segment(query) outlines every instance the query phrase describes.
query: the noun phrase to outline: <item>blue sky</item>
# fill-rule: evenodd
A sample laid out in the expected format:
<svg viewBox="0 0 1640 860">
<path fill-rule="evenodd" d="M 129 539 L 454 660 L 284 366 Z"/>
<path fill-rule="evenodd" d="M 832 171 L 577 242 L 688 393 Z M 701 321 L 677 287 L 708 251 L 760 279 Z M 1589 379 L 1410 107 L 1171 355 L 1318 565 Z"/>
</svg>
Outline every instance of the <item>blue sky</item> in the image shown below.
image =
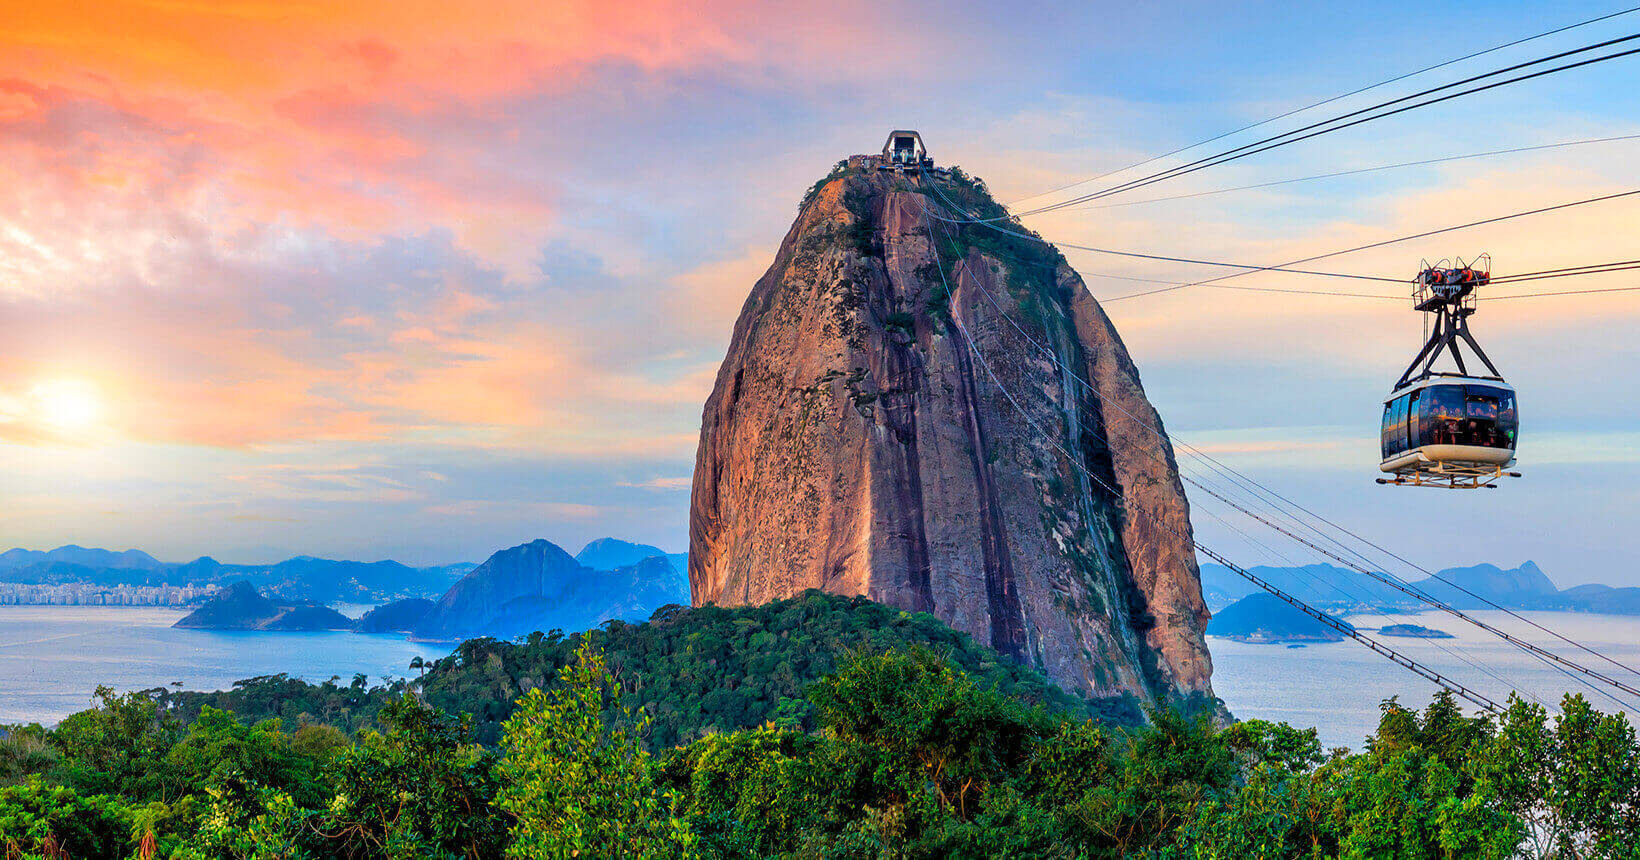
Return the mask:
<svg viewBox="0 0 1640 860">
<path fill-rule="evenodd" d="M 889 127 L 920 128 L 937 162 L 963 165 L 1006 202 L 1084 178 L 1370 82 L 1611 10 L 1597 4 L 1074 4 L 1016 7 L 964 4 L 645 4 L 645 8 L 477 4 L 457 22 L 446 9 L 368 3 L 263 21 L 252 4 L 166 12 L 132 1 L 126 14 L 93 22 L 40 11 L 0 39 L 12 75 L 0 89 L 0 545 L 140 546 L 162 557 L 260 561 L 297 553 L 428 562 L 479 559 L 497 548 L 542 536 L 572 547 L 606 533 L 682 550 L 698 415 L 744 294 L 770 261 L 802 192 L 840 156 L 875 149 Z M 1488 493 L 1441 493 L 1374 486 L 1378 402 L 1418 344 L 1417 316 L 1395 303 L 1194 290 L 1109 305 L 1169 429 L 1319 511 L 1432 565 L 1536 560 L 1563 585 L 1592 580 L 1640 584 L 1625 542 L 1636 492 L 1635 325 L 1640 293 L 1484 305 L 1474 327 L 1522 396 L 1522 480 Z M 1636 141 L 1425 167 L 1176 202 L 1056 212 L 1029 221 L 1049 239 L 1264 264 L 1628 187 Z M 1480 150 L 1637 132 L 1636 60 L 1623 60 L 1473 97 L 1274 151 L 1136 192 L 1181 193 Z M 1491 251 L 1500 273 L 1636 257 L 1637 203 L 1620 202 L 1329 260 L 1329 268 L 1410 277 L 1419 259 Z M 1312 118 L 1640 28 L 1632 15 L 1460 64 L 1314 112 Z M 1097 296 L 1122 295 L 1130 286 L 1092 272 L 1188 280 L 1201 268 L 1068 253 Z M 1200 517 L 1202 536 L 1238 557 L 1268 561 Z M 1246 283 L 1325 290 L 1332 282 L 1259 274 Z M 152 49 L 138 57 L 116 46 L 147 34 Z M 1577 280 L 1578 287 L 1623 286 L 1617 275 Z"/>
</svg>

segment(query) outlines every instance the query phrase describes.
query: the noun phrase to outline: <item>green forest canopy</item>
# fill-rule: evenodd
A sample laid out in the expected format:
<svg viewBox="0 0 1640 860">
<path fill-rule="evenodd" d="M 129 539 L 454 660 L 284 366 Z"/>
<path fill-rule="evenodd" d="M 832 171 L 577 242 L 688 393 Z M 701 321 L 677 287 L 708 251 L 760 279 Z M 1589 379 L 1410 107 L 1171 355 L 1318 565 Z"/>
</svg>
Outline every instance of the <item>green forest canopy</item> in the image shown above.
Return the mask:
<svg viewBox="0 0 1640 860">
<path fill-rule="evenodd" d="M 762 610 L 678 610 L 647 624 L 522 643 L 477 642 L 438 662 L 424 685 L 308 685 L 268 678 L 207 700 L 98 689 L 99 706 L 67 718 L 55 728 L 13 727 L 0 738 L 0 857 L 148 858 L 929 857 L 1047 856 L 1104 858 L 1515 857 L 1635 857 L 1640 835 L 1640 747 L 1625 716 L 1599 714 L 1580 697 L 1566 696 L 1557 715 L 1516 698 L 1498 719 L 1468 717 L 1443 693 L 1419 713 L 1390 700 L 1363 752 L 1322 751 L 1314 730 L 1252 720 L 1223 727 L 1169 708 L 1131 725 L 1093 719 L 1094 708 L 919 616 L 855 601 L 807 596 Z M 522 683 L 503 716 L 452 712 L 434 703 L 435 696 L 489 703 Z M 297 708 L 307 719 L 255 719 L 215 707 L 236 701 L 268 709 Z M 798 688 L 747 680 L 789 662 Z M 355 722 L 350 733 L 312 718 L 326 713 Z M 652 675 L 676 657 L 681 680 Z M 705 706 L 719 686 L 742 695 Z M 756 712 L 770 716 L 753 727 L 729 727 Z M 495 744 L 480 743 L 480 726 L 495 726 Z M 784 626 L 807 611 L 814 627 Z"/>
<path fill-rule="evenodd" d="M 1138 701 L 1130 697 L 1088 700 L 1061 690 L 1032 668 L 1021 666 L 925 613 L 906 612 L 861 598 L 842 597 L 811 590 L 794 598 L 750 607 L 663 607 L 645 624 L 609 623 L 585 634 L 538 633 L 513 643 L 481 638 L 463 642 L 451 655 L 431 662 L 420 680 L 371 687 L 356 677 L 348 687 L 332 682 L 314 685 L 280 675 L 239 681 L 232 690 L 212 693 L 150 691 L 181 718 L 189 721 L 207 705 L 236 712 L 244 719 L 284 718 L 289 723 L 320 722 L 351 730 L 367 726 L 384 703 L 414 686 L 429 704 L 452 713 L 472 714 L 479 741 L 490 745 L 499 741 L 501 725 L 528 689 L 552 684 L 584 641 L 604 653 L 630 704 L 651 716 L 647 742 L 655 750 L 691 740 L 709 732 L 755 727 L 781 714 L 812 726 L 812 709 L 803 696 L 812 683 L 835 669 L 851 649 L 882 650 L 912 645 L 930 648 L 1006 695 L 1060 713 L 1134 725 L 1144 720 Z"/>
</svg>

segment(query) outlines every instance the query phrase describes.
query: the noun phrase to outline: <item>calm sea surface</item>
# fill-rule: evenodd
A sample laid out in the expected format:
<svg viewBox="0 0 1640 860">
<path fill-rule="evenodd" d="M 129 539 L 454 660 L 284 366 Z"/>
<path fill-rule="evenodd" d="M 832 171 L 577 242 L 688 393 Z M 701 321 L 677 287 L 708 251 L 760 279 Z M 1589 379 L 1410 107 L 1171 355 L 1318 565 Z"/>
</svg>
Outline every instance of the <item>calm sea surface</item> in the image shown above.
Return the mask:
<svg viewBox="0 0 1640 860">
<path fill-rule="evenodd" d="M 186 690 L 228 689 L 235 680 L 282 672 L 317 683 L 337 674 L 345 681 L 362 672 L 374 682 L 385 676 L 407 677 L 412 656 L 444 656 L 448 648 L 408 642 L 402 635 L 366 635 L 343 632 L 240 632 L 175 629 L 169 627 L 184 615 L 177 609 L 136 607 L 0 606 L 0 723 L 53 722 L 87 707 L 94 687 L 102 683 L 122 691 L 167 686 L 178 680 Z"/>
<path fill-rule="evenodd" d="M 1362 740 L 1376 729 L 1380 701 L 1398 695 L 1403 705 L 1421 709 L 1438 688 L 1354 641 L 1289 648 L 1284 645 L 1252 645 L 1209 636 L 1208 645 L 1214 660 L 1213 687 L 1237 717 L 1284 721 L 1298 727 L 1318 726 L 1322 745 L 1361 748 Z M 1553 707 L 1566 692 L 1581 692 L 1600 711 L 1615 712 L 1620 704 L 1475 627 L 1443 613 L 1350 616 L 1347 621 L 1362 629 L 1410 622 L 1450 633 L 1458 638 L 1435 640 L 1377 637 L 1380 642 L 1501 703 L 1513 687 Z M 1577 641 L 1625 665 L 1640 668 L 1640 617 L 1553 612 L 1518 612 L 1520 616 Z M 1634 686 L 1640 686 L 1640 677 L 1570 646 L 1498 610 L 1469 612 L 1493 626 Z M 1640 714 L 1630 707 L 1631 723 Z"/>
<path fill-rule="evenodd" d="M 448 652 L 441 646 L 413 643 L 397 635 L 364 635 L 341 632 L 299 633 L 222 632 L 172 629 L 181 612 L 165 608 L 0 606 L 0 723 L 53 722 L 88 705 L 92 689 L 102 683 L 125 691 L 181 683 L 188 690 L 224 689 L 239 679 L 282 672 L 314 682 L 364 673 L 373 679 L 408 676 L 412 656 L 436 657 Z M 1238 717 L 1285 721 L 1300 727 L 1318 726 L 1323 745 L 1355 747 L 1376 727 L 1379 702 L 1397 694 L 1403 703 L 1423 707 L 1436 687 L 1354 642 L 1291 648 L 1281 645 L 1252 645 L 1211 637 L 1215 689 Z M 1616 710 L 1616 703 L 1451 616 L 1356 616 L 1348 619 L 1362 629 L 1395 623 L 1417 623 L 1455 634 L 1455 640 L 1382 639 L 1386 644 L 1502 702 L 1511 686 L 1553 704 L 1566 691 L 1581 691 L 1604 711 Z M 1640 617 L 1533 612 L 1520 614 L 1640 669 Z M 1502 612 L 1472 612 L 1493 625 L 1592 665 L 1596 658 L 1574 651 Z M 1624 676 L 1623 670 L 1604 664 L 1610 675 Z M 1478 664 L 1499 677 L 1493 678 L 1469 664 Z"/>
</svg>

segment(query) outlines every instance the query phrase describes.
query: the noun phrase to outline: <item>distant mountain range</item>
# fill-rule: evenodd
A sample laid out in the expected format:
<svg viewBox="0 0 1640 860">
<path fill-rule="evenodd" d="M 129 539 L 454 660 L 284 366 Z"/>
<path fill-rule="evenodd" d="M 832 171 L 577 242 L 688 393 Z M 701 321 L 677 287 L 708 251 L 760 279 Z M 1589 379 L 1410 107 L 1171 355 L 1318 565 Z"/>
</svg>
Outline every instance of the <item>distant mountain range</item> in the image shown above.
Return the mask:
<svg viewBox="0 0 1640 860">
<path fill-rule="evenodd" d="M 1487 601 L 1511 609 L 1583 611 L 1613 614 L 1640 614 L 1640 588 L 1588 584 L 1560 590 L 1534 562 L 1528 561 L 1518 567 L 1506 570 L 1490 564 L 1440 570 L 1435 576 L 1411 581 L 1411 585 L 1439 600 L 1460 609 L 1489 609 Z M 1420 607 L 1426 604 L 1362 573 L 1328 564 L 1316 564 L 1299 567 L 1252 567 L 1249 572 L 1311 604 L 1334 610 Z M 1261 589 L 1231 570 L 1218 564 L 1201 565 L 1203 594 L 1210 608 L 1216 611 Z"/>
<path fill-rule="evenodd" d="M 444 641 L 485 636 L 505 639 L 537 631 L 590 629 L 610 620 L 643 621 L 662 605 L 690 603 L 686 554 L 669 554 L 656 547 L 608 537 L 591 541 L 573 557 L 549 541 L 538 540 L 496 552 L 480 566 L 468 563 L 416 568 L 393 561 L 364 562 L 299 556 L 267 565 L 231 565 L 204 556 L 188 563 L 167 563 L 137 549 L 115 551 L 71 545 L 47 551 L 14 549 L 0 553 L 0 587 L 13 589 L 13 602 L 109 602 L 98 599 L 108 593 L 164 595 L 166 603 L 198 607 L 175 626 L 199 629 L 287 631 L 349 629 L 367 633 L 408 633 L 419 639 Z M 380 603 L 355 623 L 327 604 Z M 159 599 L 126 602 L 154 605 Z"/>
<path fill-rule="evenodd" d="M 151 589 L 186 586 L 224 587 L 242 581 L 250 583 L 259 594 L 272 599 L 326 604 L 347 603 L 381 604 L 400 599 L 438 599 L 456 582 L 479 565 L 470 562 L 417 568 L 389 560 L 371 562 L 325 559 L 304 555 L 269 564 L 223 564 L 206 555 L 186 563 L 160 561 L 138 548 L 119 551 L 70 545 L 47 551 L 16 548 L 0 553 L 0 583 L 31 586 L 92 586 L 105 589 L 122 588 Z M 656 547 L 606 537 L 589 542 L 574 559 L 581 566 L 598 572 L 630 567 L 652 557 L 663 557 L 680 576 L 686 572 L 686 554 L 669 554 Z"/>
<path fill-rule="evenodd" d="M 10 570 L 40 564 L 58 563 L 89 568 L 147 570 L 162 570 L 166 565 L 141 550 L 132 549 L 119 552 L 102 549 L 86 548 L 75 545 L 66 545 L 50 551 L 41 551 L 16 548 L 0 553 L 0 571 Z"/>
<path fill-rule="evenodd" d="M 436 597 L 476 565 L 468 563 L 416 568 L 393 561 L 361 562 L 298 556 L 274 564 L 256 565 L 223 564 L 206 555 L 186 563 L 164 563 L 136 548 L 120 552 L 69 545 L 48 551 L 13 549 L 0 554 L 0 582 L 36 585 L 79 585 L 150 588 L 163 586 L 222 585 L 249 580 L 260 593 L 284 599 L 327 603 L 375 603 L 402 597 Z"/>
<path fill-rule="evenodd" d="M 686 576 L 658 549 L 607 539 L 590 544 L 574 558 L 547 540 L 538 540 L 497 552 L 451 587 L 412 631 L 413 639 L 446 640 L 487 636 L 503 639 L 536 631 L 589 629 L 611 619 L 643 621 L 664 604 L 689 604 L 690 593 Z M 593 565 L 620 565 L 601 570 Z"/>
</svg>

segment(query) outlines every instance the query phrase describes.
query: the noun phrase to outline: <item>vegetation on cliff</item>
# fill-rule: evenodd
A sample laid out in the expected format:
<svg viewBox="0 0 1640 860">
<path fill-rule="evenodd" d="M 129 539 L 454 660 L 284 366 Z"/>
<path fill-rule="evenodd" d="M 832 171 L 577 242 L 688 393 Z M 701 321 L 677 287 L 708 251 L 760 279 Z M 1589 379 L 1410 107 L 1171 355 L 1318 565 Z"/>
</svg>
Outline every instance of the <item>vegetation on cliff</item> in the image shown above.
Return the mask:
<svg viewBox="0 0 1640 860">
<path fill-rule="evenodd" d="M 465 640 L 447 657 L 430 661 L 415 687 L 429 704 L 447 711 L 473 715 L 475 736 L 486 745 L 498 742 L 503 724 L 527 690 L 553 684 L 571 663 L 575 651 L 585 642 L 605 653 L 630 705 L 650 715 L 644 741 L 653 750 L 693 740 L 707 733 L 754 727 L 775 719 L 810 728 L 815 715 L 804 693 L 814 681 L 835 669 L 850 651 L 922 646 L 944 655 L 960 668 L 1011 697 L 1062 714 L 1132 725 L 1143 720 L 1137 703 L 1130 698 L 1090 700 L 1064 692 L 1034 670 L 1019 665 L 924 613 L 910 613 L 865 600 L 810 591 L 793 599 L 746 607 L 666 607 L 643 625 L 614 621 L 585 634 L 536 633 L 512 642 L 489 639 Z M 182 720 L 193 720 L 206 706 L 231 710 L 250 720 L 280 717 L 293 724 L 319 722 L 353 730 L 370 726 L 383 705 L 411 689 L 404 680 L 372 688 L 363 677 L 312 685 L 280 675 L 241 680 L 229 691 L 208 693 L 151 690 L 156 701 Z"/>
</svg>

